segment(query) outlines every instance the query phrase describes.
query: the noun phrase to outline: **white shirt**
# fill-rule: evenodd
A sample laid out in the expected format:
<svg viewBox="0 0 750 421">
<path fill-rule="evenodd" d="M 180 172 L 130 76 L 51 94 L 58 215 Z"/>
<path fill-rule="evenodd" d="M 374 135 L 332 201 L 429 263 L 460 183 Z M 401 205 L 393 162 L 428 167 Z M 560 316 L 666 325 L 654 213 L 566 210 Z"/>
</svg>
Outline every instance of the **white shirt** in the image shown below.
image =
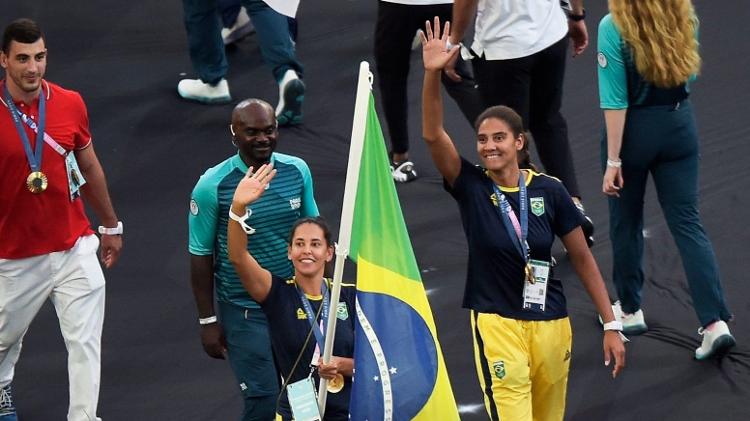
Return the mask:
<svg viewBox="0 0 750 421">
<path fill-rule="evenodd" d="M 496 60 L 526 57 L 538 52 L 561 40 L 568 32 L 567 18 L 560 5 L 560 0 L 479 0 L 477 7 L 477 13 L 474 38 L 471 48 L 480 58 L 484 53 L 486 60 Z"/>
</svg>

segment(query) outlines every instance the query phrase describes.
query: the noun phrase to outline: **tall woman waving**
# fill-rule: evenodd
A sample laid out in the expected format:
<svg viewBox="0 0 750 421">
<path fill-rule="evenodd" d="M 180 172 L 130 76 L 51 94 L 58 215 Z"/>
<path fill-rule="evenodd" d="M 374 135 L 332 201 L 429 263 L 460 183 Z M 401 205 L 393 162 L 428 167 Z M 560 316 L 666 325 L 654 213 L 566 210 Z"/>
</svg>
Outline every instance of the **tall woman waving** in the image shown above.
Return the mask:
<svg viewBox="0 0 750 421">
<path fill-rule="evenodd" d="M 698 188 L 699 147 L 693 112 L 688 96 L 688 81 L 699 71 L 700 59 L 697 48 L 697 20 L 690 0 L 609 0 L 610 13 L 600 21 L 598 36 L 598 65 L 600 105 L 604 112 L 607 133 L 602 142 L 603 192 L 609 196 L 610 234 L 614 257 L 613 278 L 620 301 L 614 305 L 615 313 L 621 317 L 626 335 L 646 332 L 647 326 L 641 306 L 641 292 L 644 282 L 643 259 L 643 200 L 648 174 L 652 175 L 661 207 L 682 259 L 694 307 L 701 325 L 699 332 L 703 337 L 702 345 L 695 350 L 695 358 L 704 359 L 726 353 L 735 343 L 726 323 L 732 317 L 724 301 L 714 250 L 701 224 L 698 209 Z"/>
<path fill-rule="evenodd" d="M 463 306 L 470 309 L 477 371 L 489 418 L 519 421 L 563 420 L 572 337 L 561 281 L 551 278 L 551 248 L 556 236 L 562 239 L 577 273 L 605 323 L 603 346 L 605 364 L 615 359 L 612 375 L 616 376 L 625 365 L 625 350 L 604 284 L 595 261 L 588 248 L 581 227 L 583 221 L 570 196 L 559 180 L 530 170 L 521 170 L 517 164 L 518 154 L 526 141 L 520 116 L 507 106 L 488 107 L 476 120 L 477 151 L 481 166 L 476 166 L 460 156 L 443 126 L 443 108 L 440 93 L 440 73 L 459 48 L 445 49 L 450 27 L 447 22 L 441 37 L 440 21 L 436 18 L 433 26 L 428 21 L 422 41 L 425 72 L 423 90 L 423 134 L 437 168 L 444 178 L 445 188 L 458 203 L 469 250 L 469 258 Z"/>
</svg>

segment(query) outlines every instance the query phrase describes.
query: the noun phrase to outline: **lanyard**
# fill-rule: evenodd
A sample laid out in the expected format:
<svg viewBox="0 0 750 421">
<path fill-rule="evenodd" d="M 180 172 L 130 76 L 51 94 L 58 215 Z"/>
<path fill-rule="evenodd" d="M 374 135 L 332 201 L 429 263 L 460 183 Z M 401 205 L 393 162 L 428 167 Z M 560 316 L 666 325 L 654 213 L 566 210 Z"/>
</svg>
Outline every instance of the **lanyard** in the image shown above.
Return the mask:
<svg viewBox="0 0 750 421">
<path fill-rule="evenodd" d="M 519 241 L 512 241 L 526 264 L 529 260 L 529 249 L 527 241 L 528 229 L 528 207 L 527 192 L 523 172 L 520 170 L 519 179 L 519 202 L 520 224 L 506 197 L 490 178 L 498 203 L 497 209 L 505 228 L 511 239 L 515 238 Z"/>
<path fill-rule="evenodd" d="M 39 123 L 36 129 L 37 138 L 34 151 L 32 151 L 30 141 L 22 125 L 19 115 L 21 113 L 17 108 L 6 86 L 3 89 L 8 108 L 24 147 L 28 162 L 32 172 L 40 171 L 41 167 L 44 139 L 44 132 L 46 117 L 45 97 L 43 90 L 39 96 Z M 28 118 L 24 119 L 31 128 L 34 129 L 29 122 L 34 123 Z"/>
<path fill-rule="evenodd" d="M 322 331 L 320 330 L 325 328 L 329 312 L 329 302 L 327 285 L 324 279 L 321 287 L 322 297 L 323 295 L 322 306 L 321 325 L 316 324 L 315 314 L 308 299 L 295 283 L 296 288 L 302 302 L 303 307 L 317 341 L 321 354 L 323 353 L 324 345 L 324 337 Z"/>
</svg>

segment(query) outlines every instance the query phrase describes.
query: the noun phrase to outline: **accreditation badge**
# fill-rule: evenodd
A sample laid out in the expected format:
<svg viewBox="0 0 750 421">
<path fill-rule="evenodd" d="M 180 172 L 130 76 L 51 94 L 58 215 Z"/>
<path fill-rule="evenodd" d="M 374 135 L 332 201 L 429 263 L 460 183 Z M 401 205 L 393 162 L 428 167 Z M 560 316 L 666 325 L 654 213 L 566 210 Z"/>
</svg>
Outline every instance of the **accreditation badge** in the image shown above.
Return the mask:
<svg viewBox="0 0 750 421">
<path fill-rule="evenodd" d="M 80 196 L 80 188 L 87 183 L 80 170 L 74 153 L 72 151 L 65 154 L 66 171 L 68 180 L 70 198 L 71 202 Z"/>
<path fill-rule="evenodd" d="M 322 421 L 317 401 L 317 396 L 312 377 L 309 376 L 304 379 L 287 385 L 287 393 L 288 399 L 292 412 L 295 421 Z"/>
<path fill-rule="evenodd" d="M 524 282 L 523 299 L 523 309 L 538 312 L 545 312 L 545 307 L 548 281 L 550 270 L 550 263 L 544 261 L 531 259 L 528 263 L 531 270 L 534 282 Z"/>
</svg>

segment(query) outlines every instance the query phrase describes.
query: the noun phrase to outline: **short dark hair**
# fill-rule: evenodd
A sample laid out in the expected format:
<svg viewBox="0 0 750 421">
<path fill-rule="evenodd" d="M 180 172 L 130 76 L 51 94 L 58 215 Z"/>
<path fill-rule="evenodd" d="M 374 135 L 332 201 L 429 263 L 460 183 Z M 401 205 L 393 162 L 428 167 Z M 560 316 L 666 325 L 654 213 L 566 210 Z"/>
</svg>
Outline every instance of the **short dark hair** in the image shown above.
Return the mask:
<svg viewBox="0 0 750 421">
<path fill-rule="evenodd" d="M 20 18 L 12 22 L 5 28 L 2 41 L 2 50 L 5 54 L 9 54 L 10 45 L 12 41 L 29 44 L 36 42 L 43 37 L 43 33 L 37 23 L 30 19 L 26 18 Z"/>
<path fill-rule="evenodd" d="M 514 138 L 517 137 L 524 132 L 523 121 L 520 115 L 516 111 L 509 107 L 502 105 L 494 106 L 488 108 L 479 115 L 475 121 L 474 128 L 478 132 L 480 125 L 486 120 L 490 118 L 494 118 L 505 122 L 509 127 L 513 133 Z"/>
<path fill-rule="evenodd" d="M 299 226 L 308 223 L 316 225 L 321 228 L 323 232 L 325 241 L 326 241 L 326 246 L 333 246 L 333 243 L 331 231 L 325 219 L 319 215 L 315 217 L 304 217 L 297 220 L 293 225 L 290 231 L 288 239 L 288 244 L 292 244 L 296 230 Z"/>
</svg>

